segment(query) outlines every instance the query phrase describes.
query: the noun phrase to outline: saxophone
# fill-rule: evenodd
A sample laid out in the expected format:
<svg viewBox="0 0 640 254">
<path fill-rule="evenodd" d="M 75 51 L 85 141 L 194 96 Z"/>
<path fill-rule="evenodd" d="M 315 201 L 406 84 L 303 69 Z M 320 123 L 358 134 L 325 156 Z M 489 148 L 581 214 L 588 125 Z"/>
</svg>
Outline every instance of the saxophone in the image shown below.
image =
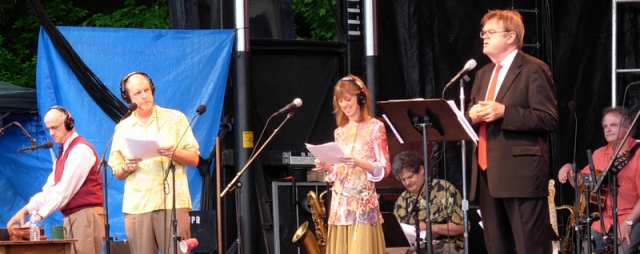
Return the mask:
<svg viewBox="0 0 640 254">
<path fill-rule="evenodd" d="M 569 220 L 566 226 L 566 230 L 565 235 L 561 243 L 558 241 L 552 241 L 554 253 L 570 254 L 572 250 L 572 230 L 572 226 L 575 221 L 574 214 L 572 206 L 567 205 L 559 206 L 555 206 L 554 198 L 556 193 L 555 186 L 555 181 L 552 179 L 549 180 L 548 189 L 549 193 L 548 198 L 550 216 L 550 220 L 553 228 L 557 236 L 559 234 L 558 229 L 556 211 L 561 210 L 568 210 L 570 214 Z"/>
<path fill-rule="evenodd" d="M 573 233 L 573 226 L 575 222 L 575 217 L 572 206 L 568 205 L 564 205 L 559 207 L 555 207 L 556 210 L 567 210 L 570 212 L 570 216 L 568 221 L 566 225 L 566 229 L 564 239 L 563 237 L 562 243 L 559 250 L 561 254 L 570 254 L 572 253 L 573 243 L 572 239 Z"/>
<path fill-rule="evenodd" d="M 292 241 L 300 243 L 306 250 L 310 254 L 321 254 L 326 253 L 327 233 L 327 229 L 324 221 L 326 217 L 326 211 L 323 199 L 323 197 L 327 192 L 325 189 L 318 198 L 313 190 L 307 194 L 309 204 L 311 208 L 312 219 L 316 228 L 315 236 L 311 233 L 309 233 L 308 226 L 308 222 L 304 222 L 296 231 L 293 236 Z"/>
</svg>

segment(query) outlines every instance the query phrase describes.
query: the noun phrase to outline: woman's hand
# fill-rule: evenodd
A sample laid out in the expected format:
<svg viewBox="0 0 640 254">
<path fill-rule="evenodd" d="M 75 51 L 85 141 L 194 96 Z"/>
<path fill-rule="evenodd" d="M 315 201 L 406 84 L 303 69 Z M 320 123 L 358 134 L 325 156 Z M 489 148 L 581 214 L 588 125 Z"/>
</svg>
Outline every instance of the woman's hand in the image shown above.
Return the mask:
<svg viewBox="0 0 640 254">
<path fill-rule="evenodd" d="M 327 173 L 331 173 L 333 168 L 325 163 L 325 162 L 320 161 L 317 159 L 314 160 L 315 167 L 319 170 L 327 171 Z"/>
<path fill-rule="evenodd" d="M 349 167 L 353 168 L 358 167 L 360 167 L 360 160 L 357 159 L 353 157 L 349 156 L 346 156 L 339 159 L 342 163 L 343 163 Z"/>
</svg>

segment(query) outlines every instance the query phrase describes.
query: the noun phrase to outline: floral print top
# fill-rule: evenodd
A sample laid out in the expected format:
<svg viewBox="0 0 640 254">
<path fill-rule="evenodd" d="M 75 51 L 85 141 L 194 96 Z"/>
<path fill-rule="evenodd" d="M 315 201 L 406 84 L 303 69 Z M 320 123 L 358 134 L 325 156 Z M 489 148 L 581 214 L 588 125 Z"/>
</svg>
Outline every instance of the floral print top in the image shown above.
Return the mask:
<svg viewBox="0 0 640 254">
<path fill-rule="evenodd" d="M 362 223 L 375 226 L 377 219 L 382 220 L 379 210 L 379 205 L 374 183 L 379 181 L 389 174 L 390 170 L 389 155 L 386 134 L 384 124 L 379 120 L 372 118 L 359 123 L 351 123 L 337 128 L 334 132 L 335 140 L 347 156 L 351 156 L 371 162 L 373 166 L 373 174 L 369 173 L 360 167 L 351 167 L 344 164 L 333 165 L 334 170 L 328 175 L 327 180 L 333 182 L 331 203 L 328 224 L 333 225 L 346 225 Z"/>
</svg>

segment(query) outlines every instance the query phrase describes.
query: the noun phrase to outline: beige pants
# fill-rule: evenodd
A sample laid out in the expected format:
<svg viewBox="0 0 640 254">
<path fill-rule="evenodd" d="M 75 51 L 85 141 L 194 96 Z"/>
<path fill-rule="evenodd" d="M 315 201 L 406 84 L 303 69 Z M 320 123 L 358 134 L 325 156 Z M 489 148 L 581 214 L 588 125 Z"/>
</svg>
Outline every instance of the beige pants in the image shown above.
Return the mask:
<svg viewBox="0 0 640 254">
<path fill-rule="evenodd" d="M 64 226 L 66 233 L 65 238 L 73 238 L 77 239 L 77 242 L 73 243 L 71 249 L 73 254 L 96 253 L 102 253 L 102 249 L 105 239 L 105 213 L 103 207 L 93 207 L 91 208 L 86 208 L 76 212 L 64 218 Z"/>
<path fill-rule="evenodd" d="M 140 254 L 157 254 L 159 250 L 162 254 L 169 253 L 173 253 L 173 239 L 171 227 L 171 209 L 159 210 L 148 213 L 140 214 L 124 214 L 126 236 L 129 241 L 129 245 L 131 253 Z M 177 227 L 177 235 L 182 239 L 190 238 L 189 208 L 183 208 L 181 209 L 176 209 Z"/>
</svg>

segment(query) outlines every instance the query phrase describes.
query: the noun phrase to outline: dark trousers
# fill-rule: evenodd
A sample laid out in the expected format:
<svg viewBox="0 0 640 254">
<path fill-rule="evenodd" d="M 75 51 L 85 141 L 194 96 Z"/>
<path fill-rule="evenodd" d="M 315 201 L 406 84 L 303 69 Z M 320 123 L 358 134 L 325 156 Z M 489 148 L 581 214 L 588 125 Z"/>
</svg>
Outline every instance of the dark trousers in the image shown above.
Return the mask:
<svg viewBox="0 0 640 254">
<path fill-rule="evenodd" d="M 495 198 L 490 195 L 489 191 L 486 171 L 480 171 L 478 174 L 478 187 L 477 192 L 484 231 L 484 236 L 487 252 L 494 254 L 506 254 L 517 253 L 521 254 L 540 253 L 548 254 L 552 252 L 551 243 L 552 235 L 549 214 L 548 202 L 547 197 L 529 198 Z"/>
<path fill-rule="evenodd" d="M 618 254 L 633 254 L 638 253 L 638 249 L 640 246 L 640 227 L 638 223 L 634 223 L 631 230 L 630 239 L 631 244 L 628 244 L 627 240 L 622 241 L 618 247 Z M 604 249 L 605 243 L 603 239 L 603 235 L 599 232 L 590 228 L 592 239 L 592 253 L 602 253 Z M 586 246 L 583 246 L 584 253 L 586 253 Z M 614 233 L 610 232 L 610 236 L 612 237 Z M 600 223 L 597 221 L 593 223 Z M 610 229 L 613 230 L 613 227 Z"/>
</svg>

